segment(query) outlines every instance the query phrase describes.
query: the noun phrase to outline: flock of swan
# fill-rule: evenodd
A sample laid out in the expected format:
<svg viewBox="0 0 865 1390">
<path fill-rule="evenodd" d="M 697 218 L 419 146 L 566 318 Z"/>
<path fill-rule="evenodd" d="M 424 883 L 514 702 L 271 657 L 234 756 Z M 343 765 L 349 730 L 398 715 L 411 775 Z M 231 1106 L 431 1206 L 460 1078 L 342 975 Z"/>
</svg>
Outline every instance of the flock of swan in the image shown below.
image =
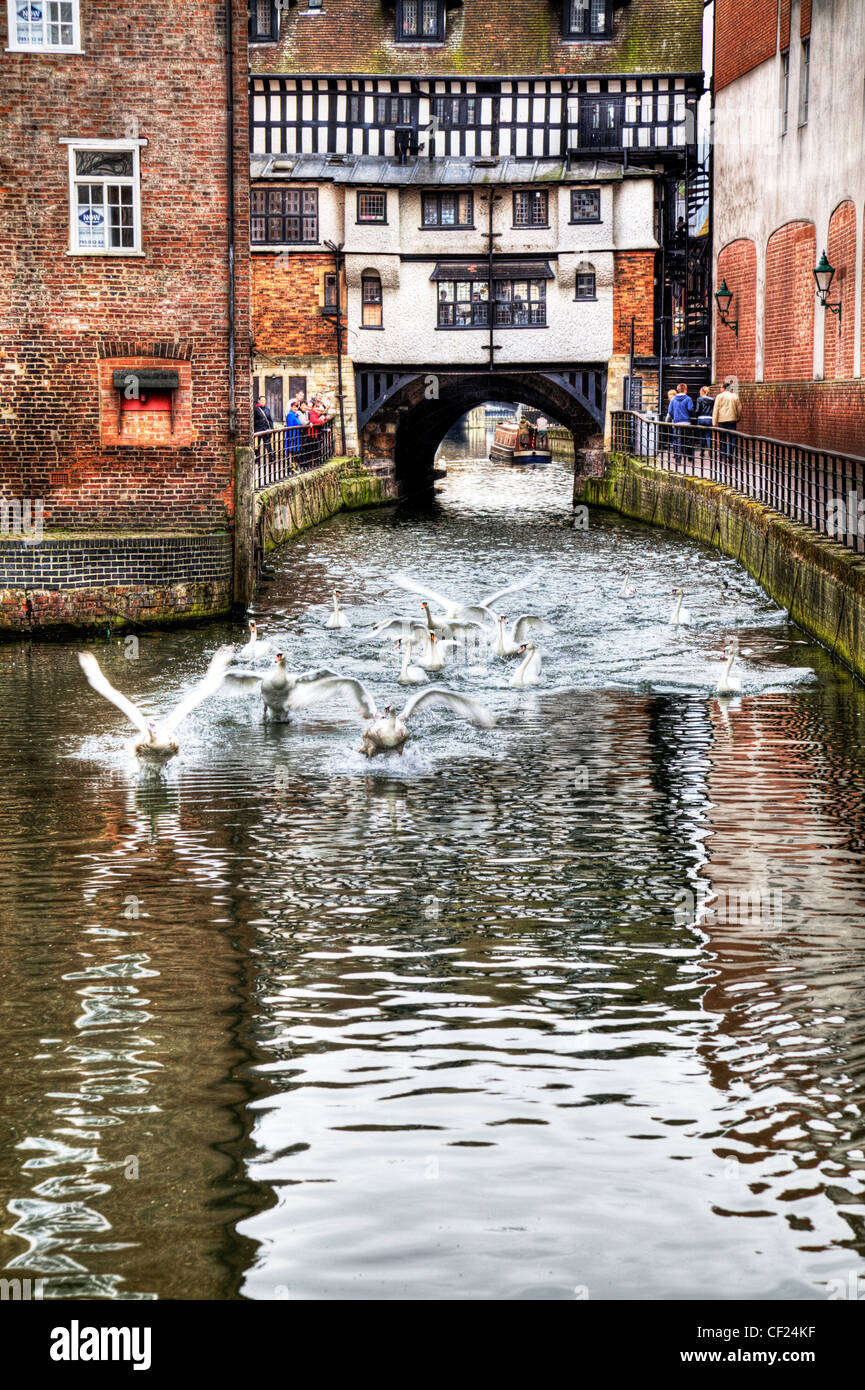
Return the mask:
<svg viewBox="0 0 865 1390">
<path fill-rule="evenodd" d="M 543 660 L 533 637 L 554 632 L 541 615 L 523 612 L 510 624 L 499 608 L 502 599 L 528 587 L 536 577 L 534 573 L 486 594 L 474 605 L 448 598 L 405 576 L 395 577 L 397 587 L 420 596 L 423 620 L 397 616 L 386 617 L 362 635 L 367 641 L 395 635 L 394 648 L 400 653 L 399 685 L 426 687 L 411 694 L 400 710 L 391 700 L 380 709 L 362 680 L 328 667 L 302 673 L 289 671 L 285 654 L 260 637 L 255 621 L 249 620 L 249 638 L 243 646 L 224 645 L 212 657 L 204 677 L 161 722 L 155 723 L 133 702 L 110 684 L 92 653 L 78 653 L 79 663 L 90 686 L 124 713 L 139 733 L 131 748 L 142 771 L 159 773 L 180 750 L 175 731 L 184 718 L 224 684 L 260 695 L 265 718 L 287 719 L 292 712 L 343 696 L 365 720 L 360 750 L 367 757 L 394 751 L 401 754 L 410 735 L 408 720 L 423 704 L 436 703 L 479 728 L 494 727 L 494 715 L 480 703 L 441 684 L 429 684 L 429 674 L 443 671 L 456 647 L 468 648 L 473 642 L 499 659 L 519 658 L 509 682 L 515 689 L 539 685 Z M 715 688 L 720 695 L 739 693 L 742 681 L 731 673 L 736 654 L 733 644 L 725 646 L 725 665 Z M 337 589 L 324 628 L 335 633 L 353 627 Z M 683 606 L 683 588 L 672 590 L 676 600 L 669 622 L 674 626 L 688 625 L 691 613 Z M 626 574 L 618 596 L 631 599 L 637 593 Z M 268 666 L 246 665 L 266 657 Z"/>
</svg>

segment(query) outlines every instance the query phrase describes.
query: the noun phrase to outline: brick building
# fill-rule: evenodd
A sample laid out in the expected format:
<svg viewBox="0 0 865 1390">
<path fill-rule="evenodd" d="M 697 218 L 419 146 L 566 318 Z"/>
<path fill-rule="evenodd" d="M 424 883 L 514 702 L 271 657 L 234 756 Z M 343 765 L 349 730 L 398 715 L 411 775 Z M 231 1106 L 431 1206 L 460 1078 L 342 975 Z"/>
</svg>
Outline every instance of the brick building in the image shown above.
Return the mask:
<svg viewBox="0 0 865 1390">
<path fill-rule="evenodd" d="M 322 0 L 277 5 L 251 2 L 250 178 L 253 377 L 277 416 L 298 387 L 338 397 L 340 374 L 347 447 L 425 475 L 444 430 L 479 400 L 523 399 L 571 427 L 577 448 L 594 455 L 609 425 L 609 410 L 621 407 L 634 327 L 635 373 L 642 381 L 644 407 L 657 406 L 659 375 L 708 380 L 708 293 L 707 177 L 697 164 L 695 109 L 702 90 L 702 0 L 526 0 L 516 7 L 497 0 Z"/>
<path fill-rule="evenodd" d="M 0 626 L 34 628 L 68 621 L 93 623 L 224 612 L 248 585 L 245 556 L 233 550 L 238 452 L 250 442 L 248 230 L 247 3 L 235 0 L 185 0 L 184 5 L 128 0 L 111 5 L 85 0 L 4 0 L 0 13 L 4 141 L 0 154 L 4 267 L 0 281 L 0 495 L 4 500 L 0 545 Z M 34 517 L 43 529 L 43 544 L 33 544 Z"/>
<path fill-rule="evenodd" d="M 715 0 L 714 26 L 715 120 L 714 272 L 716 289 L 724 279 L 733 296 L 728 318 L 738 324 L 738 333 L 716 321 L 714 378 L 734 374 L 739 378 L 745 431 L 865 455 L 865 381 L 863 375 L 863 219 L 865 215 L 865 3 L 852 0 Z M 835 272 L 828 298 L 841 312 L 824 309 L 818 300 L 813 272 L 824 249 Z"/>
</svg>

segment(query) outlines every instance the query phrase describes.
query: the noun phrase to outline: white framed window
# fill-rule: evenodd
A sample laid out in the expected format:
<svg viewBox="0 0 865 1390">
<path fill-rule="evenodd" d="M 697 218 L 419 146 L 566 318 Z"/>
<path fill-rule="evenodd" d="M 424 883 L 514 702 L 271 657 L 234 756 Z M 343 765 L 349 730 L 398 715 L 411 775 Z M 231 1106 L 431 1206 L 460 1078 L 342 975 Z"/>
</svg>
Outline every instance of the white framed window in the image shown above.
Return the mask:
<svg viewBox="0 0 865 1390">
<path fill-rule="evenodd" d="M 140 171 L 139 150 L 144 140 L 64 140 L 69 152 L 70 230 L 70 253 L 92 255 L 142 255 L 141 242 Z"/>
<path fill-rule="evenodd" d="M 79 0 L 7 0 L 9 51 L 81 52 Z"/>
</svg>

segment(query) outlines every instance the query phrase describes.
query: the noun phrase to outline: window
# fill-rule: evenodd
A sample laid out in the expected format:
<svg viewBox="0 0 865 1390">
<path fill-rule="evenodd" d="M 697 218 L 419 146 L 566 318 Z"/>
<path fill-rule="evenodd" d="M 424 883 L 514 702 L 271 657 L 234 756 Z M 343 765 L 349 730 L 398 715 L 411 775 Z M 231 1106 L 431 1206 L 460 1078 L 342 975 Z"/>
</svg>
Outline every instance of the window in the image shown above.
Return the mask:
<svg viewBox="0 0 865 1390">
<path fill-rule="evenodd" d="M 278 40 L 279 34 L 279 24 L 276 0 L 250 0 L 249 11 L 249 38 L 251 42 L 274 42 Z"/>
<path fill-rule="evenodd" d="M 295 243 L 312 243 L 318 241 L 318 189 L 253 189 L 251 193 L 251 240 L 254 245 L 281 245 Z"/>
<path fill-rule="evenodd" d="M 568 38 L 591 39 L 606 38 L 612 36 L 612 0 L 563 0 L 564 37 Z"/>
<path fill-rule="evenodd" d="M 444 0 L 397 0 L 396 15 L 396 41 L 407 42 L 443 42 L 445 34 Z"/>
<path fill-rule="evenodd" d="M 27 0 L 8 0 L 8 41 L 10 50 L 28 50 L 81 51 L 80 34 L 79 0 L 35 0 L 35 4 Z"/>
<path fill-rule="evenodd" d="M 787 133 L 788 125 L 789 103 L 790 59 L 789 49 L 781 54 L 781 131 L 782 135 Z"/>
<path fill-rule="evenodd" d="M 433 121 L 438 128 L 467 127 L 476 125 L 479 114 L 479 100 L 475 97 L 439 96 L 433 100 Z"/>
<path fill-rule="evenodd" d="M 803 39 L 802 43 L 801 56 L 799 125 L 808 123 L 810 87 L 810 39 Z"/>
<path fill-rule="evenodd" d="M 592 300 L 596 299 L 596 281 L 594 271 L 584 270 L 576 273 L 576 286 L 575 299 L 580 300 Z"/>
<path fill-rule="evenodd" d="M 467 328 L 489 325 L 489 285 L 484 281 L 440 281 L 438 285 L 438 326 L 445 328 Z"/>
<path fill-rule="evenodd" d="M 358 192 L 357 199 L 357 223 L 386 223 L 386 192 Z"/>
<path fill-rule="evenodd" d="M 324 274 L 323 293 L 324 308 L 336 308 L 338 300 L 337 297 L 337 276 L 335 272 L 330 272 Z"/>
<path fill-rule="evenodd" d="M 423 193 L 422 198 L 422 219 L 424 227 L 473 227 L 473 193 L 450 193 Z"/>
<path fill-rule="evenodd" d="M 548 226 L 548 191 L 532 190 L 528 191 L 515 192 L 513 207 L 515 227 L 540 226 Z"/>
<path fill-rule="evenodd" d="M 540 327 L 546 325 L 546 288 L 544 280 L 494 280 L 494 321 L 497 327 Z"/>
<path fill-rule="evenodd" d="M 601 222 L 600 203 L 600 189 L 574 189 L 571 193 L 571 223 L 597 223 Z"/>
<path fill-rule="evenodd" d="M 265 402 L 271 413 L 275 425 L 279 425 L 284 421 L 283 402 L 283 376 L 268 376 L 264 378 L 265 384 Z"/>
<path fill-rule="evenodd" d="M 383 324 L 382 299 L 382 289 L 380 277 L 376 272 L 364 272 L 361 279 L 362 299 L 362 326 L 369 328 L 381 328 Z"/>
<path fill-rule="evenodd" d="M 69 145 L 70 213 L 70 251 L 74 253 L 101 254 L 137 254 L 141 248 L 139 166 L 139 146 L 137 141 L 81 141 Z"/>
<path fill-rule="evenodd" d="M 377 95 L 375 99 L 375 121 L 380 126 L 389 125 L 410 124 L 412 120 L 412 102 L 410 96 L 397 96 Z M 359 97 L 353 96 L 350 100 L 350 120 L 359 122 Z M 354 114 L 355 108 L 352 102 L 358 102 L 358 115 Z"/>
</svg>

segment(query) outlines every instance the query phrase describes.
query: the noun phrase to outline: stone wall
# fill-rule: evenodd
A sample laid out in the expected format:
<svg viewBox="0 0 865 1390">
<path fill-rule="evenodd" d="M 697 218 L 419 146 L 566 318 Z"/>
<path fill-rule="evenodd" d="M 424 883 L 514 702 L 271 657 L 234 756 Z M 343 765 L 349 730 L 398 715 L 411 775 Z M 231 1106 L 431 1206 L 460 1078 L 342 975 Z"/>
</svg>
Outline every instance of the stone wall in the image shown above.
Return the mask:
<svg viewBox="0 0 865 1390">
<path fill-rule="evenodd" d="M 801 628 L 845 663 L 859 678 L 865 680 L 865 561 L 842 545 L 790 521 L 766 507 L 710 481 L 678 475 L 647 467 L 621 456 L 609 456 L 603 478 L 585 480 L 580 500 L 617 511 L 624 515 L 663 526 L 715 546 L 738 561 Z"/>
<path fill-rule="evenodd" d="M 350 458 L 335 458 L 321 468 L 297 475 L 256 495 L 256 524 L 260 554 L 267 554 L 307 529 L 343 511 L 378 505 L 395 499 L 396 491 L 392 470 L 375 472 L 363 466 L 359 460 Z"/>
</svg>

